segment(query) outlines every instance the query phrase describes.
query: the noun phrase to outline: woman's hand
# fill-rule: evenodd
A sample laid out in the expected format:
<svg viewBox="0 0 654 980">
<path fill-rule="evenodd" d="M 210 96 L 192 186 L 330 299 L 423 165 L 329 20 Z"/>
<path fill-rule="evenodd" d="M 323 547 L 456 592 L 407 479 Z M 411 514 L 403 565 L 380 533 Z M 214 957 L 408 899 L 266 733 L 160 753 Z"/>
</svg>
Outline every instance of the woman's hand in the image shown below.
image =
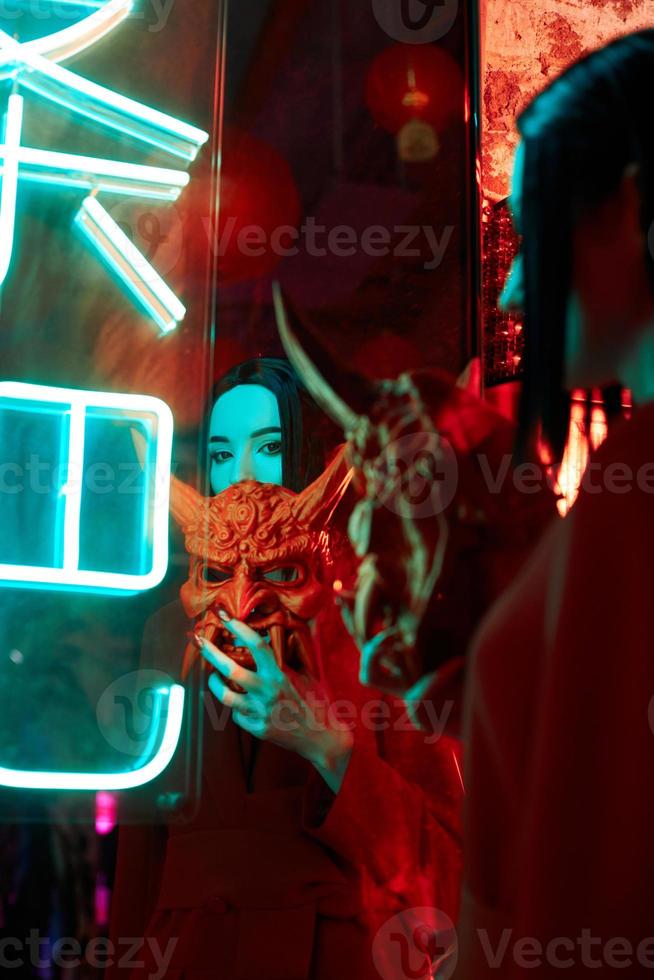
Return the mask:
<svg viewBox="0 0 654 980">
<path fill-rule="evenodd" d="M 237 642 L 251 653 L 257 669 L 253 671 L 241 666 L 207 639 L 196 634 L 202 654 L 215 669 L 208 679 L 209 688 L 222 703 L 231 709 L 234 721 L 245 731 L 282 747 L 296 752 L 311 762 L 333 792 L 338 792 L 342 784 L 352 750 L 353 738 L 351 731 L 326 723 L 327 711 L 318 712 L 315 698 L 308 699 L 309 684 L 299 673 L 291 671 L 283 672 L 276 662 L 272 648 L 257 632 L 238 620 L 223 619 L 225 626 L 235 637 Z M 245 693 L 235 693 L 225 683 L 226 679 L 238 685 Z M 316 686 L 311 684 L 311 691 L 315 696 Z"/>
</svg>

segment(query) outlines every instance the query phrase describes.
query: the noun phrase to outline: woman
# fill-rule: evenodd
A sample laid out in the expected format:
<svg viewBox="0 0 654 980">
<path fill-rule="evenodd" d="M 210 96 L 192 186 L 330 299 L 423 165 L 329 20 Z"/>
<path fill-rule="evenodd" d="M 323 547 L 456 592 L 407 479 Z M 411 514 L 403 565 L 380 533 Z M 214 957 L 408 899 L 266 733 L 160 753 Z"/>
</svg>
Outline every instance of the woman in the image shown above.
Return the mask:
<svg viewBox="0 0 654 980">
<path fill-rule="evenodd" d="M 631 389 L 637 407 L 631 420 L 618 425 L 594 457 L 579 498 L 568 517 L 551 528 L 523 572 L 488 617 L 476 640 L 469 694 L 465 890 L 460 937 L 459 977 L 553 977 L 619 969 L 624 977 L 642 977 L 653 965 L 654 865 L 654 735 L 650 724 L 654 677 L 652 598 L 654 594 L 654 263 L 650 246 L 654 207 L 654 31 L 646 31 L 617 41 L 573 66 L 532 103 L 518 120 L 522 140 L 516 159 L 511 205 L 523 246 L 504 293 L 504 308 L 525 311 L 527 362 L 522 418 L 522 451 L 533 445 L 538 431 L 559 459 L 567 431 L 567 389 L 619 383 Z"/>
<path fill-rule="evenodd" d="M 357 658 L 335 610 L 327 608 L 315 626 L 323 691 L 305 677 L 300 685 L 278 667 L 268 642 L 236 619 L 225 624 L 241 645 L 250 649 L 259 670 L 250 672 L 200 636 L 197 643 L 212 669 L 207 686 L 231 714 L 221 730 L 206 724 L 201 802 L 193 822 L 186 827 L 123 830 L 112 922 L 113 937 L 141 935 L 155 941 L 157 950 L 171 952 L 164 965 L 147 950 L 143 968 L 133 976 L 191 980 L 267 980 L 378 978 L 377 966 L 396 953 L 374 937 L 384 922 L 414 906 L 435 905 L 453 918 L 457 904 L 459 857 L 457 830 L 460 789 L 451 740 L 426 745 L 422 734 L 407 729 L 405 714 L 395 702 L 374 698 L 356 682 Z M 264 358 L 238 367 L 217 384 L 208 435 L 208 481 L 214 493 L 247 478 L 300 488 L 316 473 L 316 430 L 311 407 L 287 362 Z M 145 664 L 169 665 L 173 657 L 180 661 L 187 624 L 178 605 L 161 613 L 154 636 L 172 638 L 166 650 L 144 655 Z M 326 720 L 306 694 L 310 681 L 311 691 L 347 707 L 352 726 Z M 274 706 L 291 700 L 298 708 L 299 724 L 282 724 Z M 227 681 L 235 681 L 244 693 L 237 694 Z M 131 976 L 117 968 L 110 976 Z"/>
</svg>

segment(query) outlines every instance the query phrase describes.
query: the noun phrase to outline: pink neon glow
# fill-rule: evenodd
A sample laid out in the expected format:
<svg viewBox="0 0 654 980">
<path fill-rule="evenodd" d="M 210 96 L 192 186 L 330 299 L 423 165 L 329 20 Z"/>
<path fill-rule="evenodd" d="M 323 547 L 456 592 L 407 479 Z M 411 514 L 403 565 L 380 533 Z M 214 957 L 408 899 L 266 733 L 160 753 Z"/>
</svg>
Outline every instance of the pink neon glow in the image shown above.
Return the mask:
<svg viewBox="0 0 654 980">
<path fill-rule="evenodd" d="M 95 825 L 96 833 L 100 835 L 107 835 L 113 830 L 116 824 L 117 800 L 116 795 L 108 792 L 101 791 L 96 794 L 95 819 Z"/>
<path fill-rule="evenodd" d="M 96 877 L 95 894 L 95 924 L 100 927 L 108 925 L 109 921 L 111 890 L 107 885 L 104 877 L 101 873 Z"/>
</svg>

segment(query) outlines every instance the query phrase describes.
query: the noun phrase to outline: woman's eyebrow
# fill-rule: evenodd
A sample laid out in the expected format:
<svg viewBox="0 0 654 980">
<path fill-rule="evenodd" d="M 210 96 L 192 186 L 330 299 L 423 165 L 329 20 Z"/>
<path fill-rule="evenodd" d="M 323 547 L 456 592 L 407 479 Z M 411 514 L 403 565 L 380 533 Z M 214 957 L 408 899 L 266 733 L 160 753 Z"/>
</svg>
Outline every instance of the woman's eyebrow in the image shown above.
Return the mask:
<svg viewBox="0 0 654 980">
<path fill-rule="evenodd" d="M 278 426 L 273 426 L 260 429 L 255 431 L 250 434 L 251 439 L 257 438 L 269 434 L 281 434 L 281 428 Z M 209 443 L 229 443 L 230 441 L 226 436 L 220 435 L 210 436 Z"/>
<path fill-rule="evenodd" d="M 281 434 L 281 428 L 278 426 L 274 426 L 270 427 L 264 428 L 252 432 L 250 438 L 257 438 L 264 435 L 273 434 Z"/>
</svg>

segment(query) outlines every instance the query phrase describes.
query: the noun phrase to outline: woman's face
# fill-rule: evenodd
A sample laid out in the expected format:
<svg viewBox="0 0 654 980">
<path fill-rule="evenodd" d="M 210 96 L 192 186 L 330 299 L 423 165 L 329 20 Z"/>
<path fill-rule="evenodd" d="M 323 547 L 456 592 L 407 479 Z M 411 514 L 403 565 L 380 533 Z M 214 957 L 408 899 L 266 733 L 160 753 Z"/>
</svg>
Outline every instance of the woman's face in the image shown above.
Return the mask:
<svg viewBox="0 0 654 980">
<path fill-rule="evenodd" d="M 282 485 L 282 436 L 278 402 L 274 394 L 264 386 L 248 384 L 237 386 L 219 397 L 212 410 L 209 435 L 210 479 L 212 493 L 217 494 L 237 482 L 250 479 L 265 483 Z"/>
<path fill-rule="evenodd" d="M 635 168 L 627 168 L 617 191 L 598 205 L 585 209 L 576 222 L 573 238 L 573 287 L 568 301 L 565 344 L 565 363 L 566 383 L 569 388 L 588 388 L 622 381 L 622 365 L 636 332 L 648 323 L 654 310 L 654 303 L 645 260 L 647 244 L 641 225 L 641 200 Z M 518 255 L 511 269 L 499 305 L 504 312 L 524 313 L 525 287 L 522 255 Z M 518 234 L 522 234 L 522 199 L 525 155 L 522 143 L 516 153 L 510 206 Z"/>
</svg>

